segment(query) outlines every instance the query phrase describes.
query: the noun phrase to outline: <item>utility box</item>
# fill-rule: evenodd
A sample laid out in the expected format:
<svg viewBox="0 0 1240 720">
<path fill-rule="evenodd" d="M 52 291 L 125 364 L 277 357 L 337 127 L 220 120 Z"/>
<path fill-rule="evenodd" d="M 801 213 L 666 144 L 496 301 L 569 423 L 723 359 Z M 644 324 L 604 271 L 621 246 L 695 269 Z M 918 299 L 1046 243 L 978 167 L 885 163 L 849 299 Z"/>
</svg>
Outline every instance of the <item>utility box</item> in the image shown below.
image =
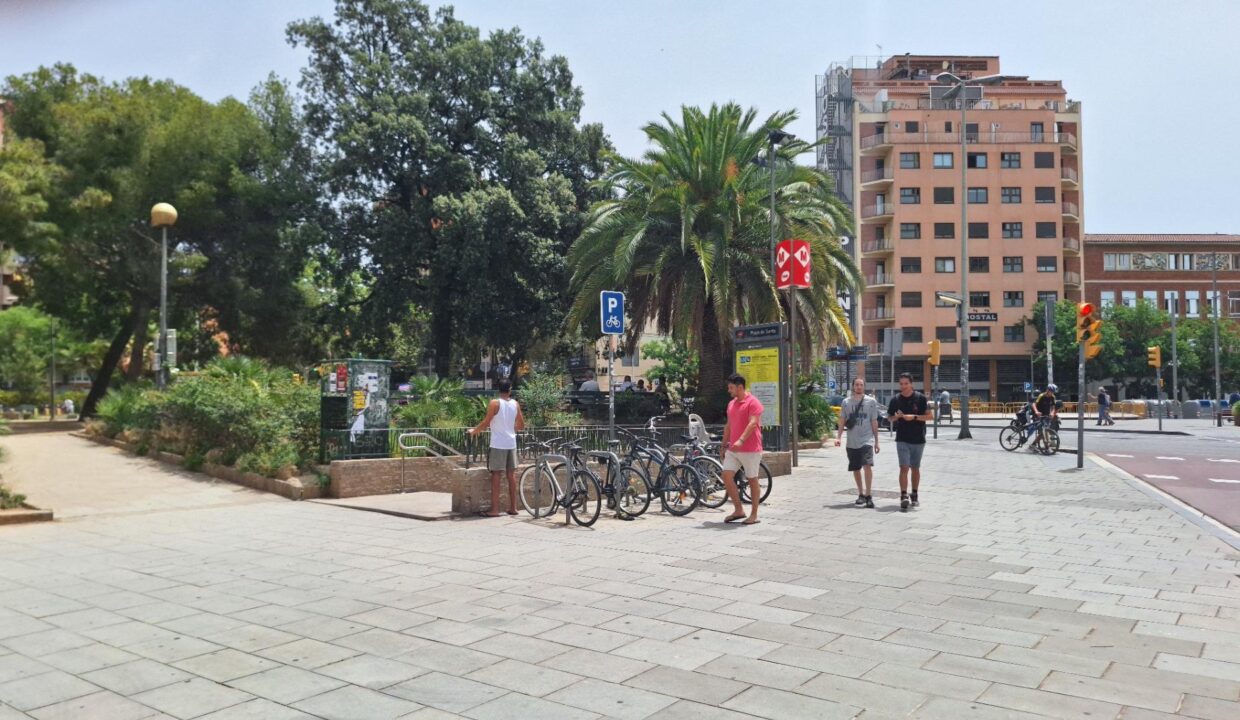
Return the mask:
<svg viewBox="0 0 1240 720">
<path fill-rule="evenodd" d="M 385 457 L 390 455 L 390 379 L 391 361 L 356 358 L 320 361 L 317 370 L 321 401 L 320 462 L 326 463 L 334 460 Z"/>
</svg>

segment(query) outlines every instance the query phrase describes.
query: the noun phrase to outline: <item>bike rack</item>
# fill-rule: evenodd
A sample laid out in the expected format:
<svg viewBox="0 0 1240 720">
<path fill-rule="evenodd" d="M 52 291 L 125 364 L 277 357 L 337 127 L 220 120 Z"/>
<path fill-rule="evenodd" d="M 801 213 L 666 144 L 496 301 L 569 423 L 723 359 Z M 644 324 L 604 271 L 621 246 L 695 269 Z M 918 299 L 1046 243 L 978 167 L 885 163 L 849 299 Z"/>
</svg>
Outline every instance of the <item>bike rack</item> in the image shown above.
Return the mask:
<svg viewBox="0 0 1240 720">
<path fill-rule="evenodd" d="M 425 452 L 435 457 L 456 456 L 460 454 L 457 450 L 426 433 L 420 432 L 411 432 L 398 435 L 397 443 L 401 451 L 401 484 L 400 493 L 405 493 L 406 463 L 410 452 L 420 451 Z"/>
</svg>

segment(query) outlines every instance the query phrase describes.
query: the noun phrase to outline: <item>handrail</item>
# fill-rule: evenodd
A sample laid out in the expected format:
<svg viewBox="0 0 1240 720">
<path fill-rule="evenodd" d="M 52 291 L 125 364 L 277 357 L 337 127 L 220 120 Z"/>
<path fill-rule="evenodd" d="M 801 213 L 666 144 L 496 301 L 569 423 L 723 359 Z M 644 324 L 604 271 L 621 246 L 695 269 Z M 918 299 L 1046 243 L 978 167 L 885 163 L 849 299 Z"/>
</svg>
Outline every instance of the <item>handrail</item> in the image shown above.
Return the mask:
<svg viewBox="0 0 1240 720">
<path fill-rule="evenodd" d="M 885 203 L 881 205 L 872 205 L 863 207 L 861 214 L 863 219 L 868 218 L 877 217 L 885 215 L 890 215 L 894 213 L 894 203 Z"/>
<path fill-rule="evenodd" d="M 397 441 L 398 445 L 403 452 L 420 451 L 427 452 L 437 457 L 444 457 L 445 454 L 428 445 L 410 444 L 413 439 L 429 441 L 446 451 L 447 455 L 457 456 L 461 454 L 454 448 L 426 433 L 420 432 L 410 432 L 398 434 Z"/>
</svg>

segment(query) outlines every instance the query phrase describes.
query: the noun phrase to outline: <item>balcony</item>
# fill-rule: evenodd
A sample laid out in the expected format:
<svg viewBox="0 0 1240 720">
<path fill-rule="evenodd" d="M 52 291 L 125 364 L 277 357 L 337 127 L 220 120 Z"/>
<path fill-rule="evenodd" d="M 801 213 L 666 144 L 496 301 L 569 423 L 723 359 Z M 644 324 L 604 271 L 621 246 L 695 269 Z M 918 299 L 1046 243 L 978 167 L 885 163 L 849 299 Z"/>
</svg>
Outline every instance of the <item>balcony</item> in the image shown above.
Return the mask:
<svg viewBox="0 0 1240 720">
<path fill-rule="evenodd" d="M 872 189 L 890 184 L 893 179 L 894 172 L 892 168 L 878 168 L 869 170 L 863 171 L 861 177 L 862 189 Z"/>
<path fill-rule="evenodd" d="M 863 308 L 863 321 L 872 323 L 889 322 L 893 322 L 895 318 L 895 313 L 894 308 L 884 307 L 879 307 L 875 308 Z"/>
<path fill-rule="evenodd" d="M 881 204 L 873 205 L 863 207 L 861 211 L 861 217 L 863 221 L 883 221 L 891 219 L 894 213 L 894 203 L 885 203 Z"/>
<path fill-rule="evenodd" d="M 880 154 L 885 152 L 890 149 L 893 136 L 891 133 L 884 132 L 860 138 L 860 149 L 862 155 Z"/>
<path fill-rule="evenodd" d="M 862 248 L 863 255 L 880 255 L 891 254 L 894 250 L 894 244 L 890 238 L 867 241 L 863 243 Z"/>
<path fill-rule="evenodd" d="M 894 274 L 890 273 L 879 273 L 865 276 L 866 290 L 871 290 L 894 286 Z"/>
<path fill-rule="evenodd" d="M 1074 153 L 1077 151 L 1078 143 L 1076 135 L 1070 132 L 1056 132 L 1056 141 L 1061 145 L 1063 150 L 1067 152 Z"/>
<path fill-rule="evenodd" d="M 1081 277 L 1079 273 L 1072 271 L 1064 271 L 1064 282 L 1065 286 L 1081 287 Z"/>
<path fill-rule="evenodd" d="M 1079 177 L 1076 169 L 1069 167 L 1061 167 L 1061 182 L 1063 187 L 1068 188 L 1074 188 L 1079 187 Z"/>
<path fill-rule="evenodd" d="M 1079 209 L 1076 203 L 1068 201 L 1062 201 L 1062 213 L 1066 221 L 1071 222 L 1079 222 Z"/>
<path fill-rule="evenodd" d="M 1080 242 L 1078 238 L 1070 236 L 1065 236 L 1063 239 L 1063 250 L 1066 255 L 1070 255 L 1079 256 L 1081 251 Z"/>
<path fill-rule="evenodd" d="M 951 145 L 958 148 L 961 142 L 960 132 L 923 132 L 916 133 L 890 132 L 863 137 L 860 141 L 861 155 L 879 155 L 884 153 L 894 145 Z M 1023 144 L 1048 145 L 1057 140 L 1066 148 L 1072 148 L 1071 152 L 1075 152 L 1075 138 L 1068 133 L 1052 133 L 1032 131 L 1002 131 L 986 129 L 967 133 L 965 140 L 967 144 L 999 144 L 1016 145 Z M 1069 144 L 1064 140 L 1065 136 L 1072 138 Z"/>
</svg>

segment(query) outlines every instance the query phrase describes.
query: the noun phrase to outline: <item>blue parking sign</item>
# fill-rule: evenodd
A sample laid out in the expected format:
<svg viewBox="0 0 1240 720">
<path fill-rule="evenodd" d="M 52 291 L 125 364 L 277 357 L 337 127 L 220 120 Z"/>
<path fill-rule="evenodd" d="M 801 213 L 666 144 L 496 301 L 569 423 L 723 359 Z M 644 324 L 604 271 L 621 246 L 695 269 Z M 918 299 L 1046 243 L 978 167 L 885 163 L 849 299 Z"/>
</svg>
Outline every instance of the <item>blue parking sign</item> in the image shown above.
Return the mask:
<svg viewBox="0 0 1240 720">
<path fill-rule="evenodd" d="M 1024 384 L 1024 392 L 1029 393 L 1033 391 L 1033 384 L 1027 380 Z"/>
<path fill-rule="evenodd" d="M 601 330 L 604 335 L 620 335 L 624 333 L 624 293 L 616 291 L 601 291 L 600 296 L 600 310 Z"/>
</svg>

